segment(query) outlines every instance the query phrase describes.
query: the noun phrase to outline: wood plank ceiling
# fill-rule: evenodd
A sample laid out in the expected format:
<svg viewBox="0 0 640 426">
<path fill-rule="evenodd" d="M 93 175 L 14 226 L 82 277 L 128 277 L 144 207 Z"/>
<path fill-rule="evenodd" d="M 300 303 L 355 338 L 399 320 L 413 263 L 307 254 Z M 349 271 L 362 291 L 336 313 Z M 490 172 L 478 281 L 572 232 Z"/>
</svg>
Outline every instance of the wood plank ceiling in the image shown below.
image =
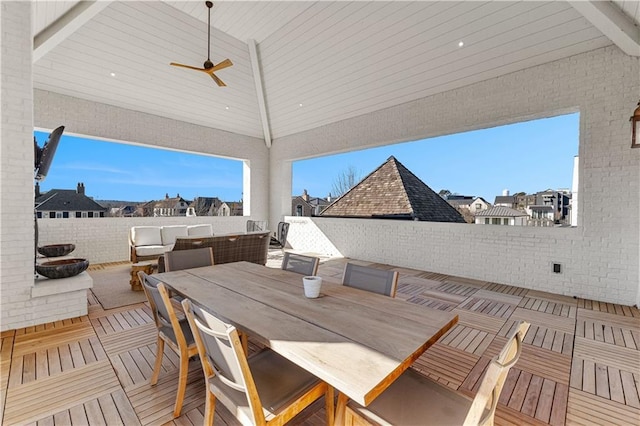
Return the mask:
<svg viewBox="0 0 640 426">
<path fill-rule="evenodd" d="M 247 40 L 256 39 L 271 134 L 275 139 L 576 54 L 613 43 L 567 2 L 453 2 L 449 1 L 381 2 L 217 2 L 212 11 L 212 33 L 211 60 L 216 63 L 228 57 L 235 65 L 216 74 L 229 85 L 219 89 L 205 74 L 168 66 L 171 61 L 200 66 L 207 57 L 207 11 L 203 1 L 114 1 L 34 63 L 34 88 L 41 89 L 260 138 L 263 134 Z M 34 5 L 33 33 L 38 34 L 77 3 L 38 1 Z M 637 1 L 616 1 L 614 5 L 637 23 L 640 15 Z"/>
</svg>

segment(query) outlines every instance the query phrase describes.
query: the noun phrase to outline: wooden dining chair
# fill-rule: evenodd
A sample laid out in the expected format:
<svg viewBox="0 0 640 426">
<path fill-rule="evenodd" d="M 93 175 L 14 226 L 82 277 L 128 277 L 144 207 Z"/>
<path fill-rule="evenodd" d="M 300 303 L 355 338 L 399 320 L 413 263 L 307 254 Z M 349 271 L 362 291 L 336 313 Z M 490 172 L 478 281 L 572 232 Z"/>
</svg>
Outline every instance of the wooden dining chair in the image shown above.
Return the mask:
<svg viewBox="0 0 640 426">
<path fill-rule="evenodd" d="M 227 324 L 186 299 L 182 302 L 184 310 L 192 329 L 200 356 L 207 386 L 204 424 L 209 425 L 213 424 L 215 404 L 217 398 L 242 424 L 259 425 L 281 425 L 286 423 L 315 401 L 324 395 L 327 419 L 327 424 L 333 424 L 334 410 L 333 388 L 306 371 L 271 350 L 262 351 L 251 357 L 247 358 L 241 346 L 236 328 Z"/>
<path fill-rule="evenodd" d="M 320 259 L 317 257 L 286 252 L 283 259 L 281 269 L 290 271 L 305 275 L 307 276 L 316 275 L 318 270 Z"/>
<path fill-rule="evenodd" d="M 522 342 L 530 324 L 521 320 L 513 328 L 504 347 L 498 356 L 493 358 L 487 368 L 476 396 L 472 399 L 421 375 L 412 369 L 407 370 L 367 407 L 363 407 L 353 402 L 349 402 L 345 411 L 344 422 L 346 426 L 374 424 L 411 425 L 493 425 L 496 407 L 505 380 L 510 369 L 517 361 L 522 350 Z"/>
<path fill-rule="evenodd" d="M 209 247 L 185 250 L 171 251 L 165 253 L 165 271 L 172 271 L 214 265 L 214 258 L 213 249 Z"/>
<path fill-rule="evenodd" d="M 342 284 L 348 286 L 377 293 L 380 294 L 395 297 L 398 280 L 398 271 L 384 270 L 371 267 L 358 265 L 351 263 L 347 263 L 344 270 Z"/>
<path fill-rule="evenodd" d="M 178 386 L 173 416 L 178 418 L 181 412 L 187 383 L 188 367 L 189 359 L 198 355 L 198 350 L 186 317 L 178 319 L 167 288 L 159 279 L 139 271 L 139 277 L 151 308 L 158 333 L 156 360 L 151 381 L 152 386 L 156 386 L 160 373 L 165 343 L 169 345 L 179 356 L 180 361 Z"/>
</svg>

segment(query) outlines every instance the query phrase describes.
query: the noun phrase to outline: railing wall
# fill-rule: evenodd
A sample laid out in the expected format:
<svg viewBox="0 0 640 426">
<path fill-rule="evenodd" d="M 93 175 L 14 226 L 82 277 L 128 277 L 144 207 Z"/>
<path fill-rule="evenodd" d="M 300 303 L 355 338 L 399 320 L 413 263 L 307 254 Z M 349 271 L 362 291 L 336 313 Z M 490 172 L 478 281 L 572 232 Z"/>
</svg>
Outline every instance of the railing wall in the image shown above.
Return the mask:
<svg viewBox="0 0 640 426">
<path fill-rule="evenodd" d="M 72 243 L 77 246 L 72 256 L 87 258 L 91 263 L 103 263 L 129 260 L 128 232 L 132 226 L 193 225 L 211 223 L 215 234 L 243 231 L 246 231 L 246 221 L 252 217 L 241 216 L 219 217 L 206 216 L 198 217 L 186 217 L 180 217 L 96 218 L 38 219 L 39 239 L 39 245 L 66 243 Z"/>
<path fill-rule="evenodd" d="M 617 249 L 603 241 L 594 241 L 584 237 L 582 228 L 560 227 L 493 226 L 482 225 L 390 220 L 285 217 L 290 224 L 288 241 L 294 250 L 351 258 L 493 282 L 560 294 L 629 305 L 635 305 L 638 277 L 637 262 L 629 262 L 627 269 L 613 266 L 621 255 Z M 561 264 L 561 273 L 553 273 L 553 263 Z M 603 281 L 608 282 L 607 291 L 601 291 Z"/>
</svg>

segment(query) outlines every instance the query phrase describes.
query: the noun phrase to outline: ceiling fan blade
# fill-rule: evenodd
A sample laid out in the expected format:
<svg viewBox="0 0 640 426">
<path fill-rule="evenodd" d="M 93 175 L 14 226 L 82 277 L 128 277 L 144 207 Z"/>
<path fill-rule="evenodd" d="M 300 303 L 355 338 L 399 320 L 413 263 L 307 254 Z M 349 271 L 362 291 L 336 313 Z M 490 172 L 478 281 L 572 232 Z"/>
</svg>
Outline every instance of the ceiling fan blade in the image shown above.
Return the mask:
<svg viewBox="0 0 640 426">
<path fill-rule="evenodd" d="M 226 85 L 222 80 L 218 78 L 215 74 L 211 73 L 210 74 L 210 75 L 215 82 L 216 82 L 218 86 L 223 87 L 227 86 Z"/>
<path fill-rule="evenodd" d="M 172 63 L 169 64 L 173 66 L 181 67 L 194 70 L 200 71 L 207 72 L 207 70 L 203 68 L 200 68 L 182 64 L 172 62 Z"/>
<path fill-rule="evenodd" d="M 232 66 L 233 64 L 229 59 L 225 59 L 225 60 L 219 63 L 212 68 L 211 68 L 206 71 L 210 72 L 213 72 Z"/>
</svg>

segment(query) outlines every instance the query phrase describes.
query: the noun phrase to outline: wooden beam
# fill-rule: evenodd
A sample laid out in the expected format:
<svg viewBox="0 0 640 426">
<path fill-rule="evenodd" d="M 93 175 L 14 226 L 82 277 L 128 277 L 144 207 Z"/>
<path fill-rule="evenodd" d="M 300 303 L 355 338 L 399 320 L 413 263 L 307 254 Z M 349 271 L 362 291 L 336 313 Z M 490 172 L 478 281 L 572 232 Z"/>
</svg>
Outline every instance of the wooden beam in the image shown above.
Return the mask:
<svg viewBox="0 0 640 426">
<path fill-rule="evenodd" d="M 267 108 L 264 93 L 262 82 L 262 77 L 259 60 L 257 53 L 257 47 L 254 39 L 247 40 L 253 73 L 259 110 L 263 129 L 266 147 L 271 148 L 271 139 Z"/>
<path fill-rule="evenodd" d="M 569 1 L 572 7 L 580 13 L 592 24 L 628 55 L 633 56 L 640 56 L 640 30 L 628 16 L 611 4 L 611 2 L 597 1 Z"/>
<path fill-rule="evenodd" d="M 34 37 L 33 63 L 40 59 L 103 10 L 112 2 L 110 1 L 80 1 L 51 24 Z"/>
</svg>

